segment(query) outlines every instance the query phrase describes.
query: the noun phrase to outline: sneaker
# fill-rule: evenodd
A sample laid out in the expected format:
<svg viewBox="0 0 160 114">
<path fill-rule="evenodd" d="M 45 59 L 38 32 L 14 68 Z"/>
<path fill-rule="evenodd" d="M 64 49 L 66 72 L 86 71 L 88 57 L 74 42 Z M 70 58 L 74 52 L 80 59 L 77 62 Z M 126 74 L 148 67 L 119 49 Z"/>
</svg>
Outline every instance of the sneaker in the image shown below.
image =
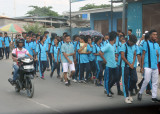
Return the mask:
<svg viewBox="0 0 160 114">
<path fill-rule="evenodd" d="M 68 86 L 69 86 L 68 82 L 65 82 L 65 85 Z"/>
<path fill-rule="evenodd" d="M 110 93 L 106 95 L 108 96 L 106 97 L 108 97 L 112 98 L 112 94 Z"/>
<path fill-rule="evenodd" d="M 58 75 L 57 78 L 60 78 L 60 75 Z"/>
<path fill-rule="evenodd" d="M 111 91 L 113 90 L 108 91 L 113 95 L 115 94 Z"/>
<path fill-rule="evenodd" d="M 159 101 L 157 98 L 152 98 L 152 102 L 156 103 L 160 103 L 160 99 Z"/>
<path fill-rule="evenodd" d="M 133 102 L 133 98 L 130 96 L 129 95 L 129 99 L 132 103 Z"/>
<path fill-rule="evenodd" d="M 71 85 L 71 83 L 69 79 L 68 80 L 68 85 Z"/>
<path fill-rule="evenodd" d="M 125 103 L 130 104 L 132 103 L 129 98 L 128 96 L 125 100 Z"/>
<path fill-rule="evenodd" d="M 146 90 L 146 95 L 152 95 L 152 92 L 150 90 Z"/>
<path fill-rule="evenodd" d="M 104 85 L 100 83 L 99 86 L 103 86 Z"/>
<path fill-rule="evenodd" d="M 53 75 L 53 72 L 51 72 L 50 76 L 52 79 Z"/>
<path fill-rule="evenodd" d="M 75 83 L 77 83 L 77 80 L 75 79 L 72 81 Z"/>
<path fill-rule="evenodd" d="M 125 94 L 121 91 L 122 90 L 118 91 L 118 95 L 124 96 L 123 95 Z"/>
<path fill-rule="evenodd" d="M 47 71 L 50 71 L 49 67 L 48 69 L 47 67 Z"/>
<path fill-rule="evenodd" d="M 44 77 L 43 76 L 40 78 L 44 80 Z"/>
<path fill-rule="evenodd" d="M 84 81 L 80 80 L 77 82 L 81 83 Z"/>
<path fill-rule="evenodd" d="M 137 99 L 139 100 L 137 101 L 141 101 L 142 99 L 142 94 L 138 93 Z"/>
<path fill-rule="evenodd" d="M 61 78 L 61 82 L 63 82 L 63 78 Z"/>
<path fill-rule="evenodd" d="M 107 92 L 108 91 L 104 90 L 104 94 L 107 94 Z"/>
</svg>

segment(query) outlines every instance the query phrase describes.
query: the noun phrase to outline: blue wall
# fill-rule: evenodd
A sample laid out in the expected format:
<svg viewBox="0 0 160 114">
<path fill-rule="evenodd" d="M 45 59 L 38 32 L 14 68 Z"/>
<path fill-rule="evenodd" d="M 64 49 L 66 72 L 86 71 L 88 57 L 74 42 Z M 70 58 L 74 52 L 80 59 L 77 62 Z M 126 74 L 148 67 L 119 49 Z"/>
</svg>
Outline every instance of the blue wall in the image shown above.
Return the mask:
<svg viewBox="0 0 160 114">
<path fill-rule="evenodd" d="M 133 32 L 132 33 L 136 35 L 138 39 L 139 38 L 142 36 L 142 2 L 131 2 L 133 3 L 129 3 L 128 6 L 128 14 L 127 19 L 128 17 L 127 27 L 128 29 L 132 29 Z M 140 34 L 137 34 L 136 31 L 141 32 Z"/>
<path fill-rule="evenodd" d="M 92 30 L 94 30 L 94 21 L 97 20 L 108 20 L 109 22 L 109 33 L 111 30 L 111 13 L 109 12 L 104 12 L 100 13 L 94 13 L 90 14 L 90 25 Z M 117 19 L 121 19 L 122 17 L 122 12 L 114 12 L 113 15 L 113 30 L 116 31 L 117 31 Z"/>
</svg>

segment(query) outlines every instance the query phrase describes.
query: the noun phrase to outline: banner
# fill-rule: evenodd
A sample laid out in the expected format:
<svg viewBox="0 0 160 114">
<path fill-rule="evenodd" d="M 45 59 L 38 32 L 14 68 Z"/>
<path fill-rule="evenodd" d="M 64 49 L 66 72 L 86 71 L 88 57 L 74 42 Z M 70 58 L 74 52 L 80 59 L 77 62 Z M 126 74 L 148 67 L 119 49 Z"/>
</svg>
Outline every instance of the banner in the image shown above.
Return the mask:
<svg viewBox="0 0 160 114">
<path fill-rule="evenodd" d="M 71 3 L 75 2 L 84 1 L 86 0 L 71 0 Z"/>
</svg>

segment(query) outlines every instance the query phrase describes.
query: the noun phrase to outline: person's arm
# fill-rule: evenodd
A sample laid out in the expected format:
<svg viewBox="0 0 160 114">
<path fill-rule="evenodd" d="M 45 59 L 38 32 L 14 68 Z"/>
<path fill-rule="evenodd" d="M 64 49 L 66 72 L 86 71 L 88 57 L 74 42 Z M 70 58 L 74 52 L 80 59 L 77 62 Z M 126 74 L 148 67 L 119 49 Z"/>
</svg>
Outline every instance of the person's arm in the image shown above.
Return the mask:
<svg viewBox="0 0 160 114">
<path fill-rule="evenodd" d="M 12 56 L 13 61 L 16 62 L 17 62 L 18 59 L 17 58 Z"/>
<path fill-rule="evenodd" d="M 133 64 L 132 62 L 133 65 L 133 67 L 136 59 L 136 50 L 134 53 Z"/>
<path fill-rule="evenodd" d="M 64 56 L 71 65 L 72 63 L 72 62 L 68 57 L 68 56 L 64 51 L 63 54 Z"/>
<path fill-rule="evenodd" d="M 157 64 L 159 60 L 159 54 L 157 49 Z"/>
<path fill-rule="evenodd" d="M 100 56 L 103 60 L 106 65 L 107 62 L 103 55 L 105 54 L 100 51 L 99 54 Z"/>
<path fill-rule="evenodd" d="M 129 65 L 129 67 L 133 69 L 134 67 L 134 65 L 129 63 L 127 59 L 125 57 L 125 52 L 121 52 L 121 57 L 124 62 Z"/>
<path fill-rule="evenodd" d="M 141 66 L 141 70 L 142 74 L 144 71 L 143 64 L 144 66 L 144 61 L 145 53 L 146 53 L 143 49 L 142 56 Z"/>
<path fill-rule="evenodd" d="M 31 58 L 34 58 L 28 53 L 27 55 Z"/>
<path fill-rule="evenodd" d="M 52 52 L 51 54 L 52 58 L 55 63 L 55 59 Z"/>
</svg>

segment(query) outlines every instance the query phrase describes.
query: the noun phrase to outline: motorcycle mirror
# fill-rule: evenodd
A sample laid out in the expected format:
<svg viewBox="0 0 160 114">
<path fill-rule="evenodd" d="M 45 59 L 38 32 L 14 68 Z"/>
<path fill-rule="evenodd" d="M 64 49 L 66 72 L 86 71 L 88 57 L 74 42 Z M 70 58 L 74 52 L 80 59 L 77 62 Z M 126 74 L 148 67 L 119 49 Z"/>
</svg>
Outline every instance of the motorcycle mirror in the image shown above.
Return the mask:
<svg viewBox="0 0 160 114">
<path fill-rule="evenodd" d="M 16 54 L 12 54 L 13 57 L 17 57 L 17 55 Z"/>
</svg>

